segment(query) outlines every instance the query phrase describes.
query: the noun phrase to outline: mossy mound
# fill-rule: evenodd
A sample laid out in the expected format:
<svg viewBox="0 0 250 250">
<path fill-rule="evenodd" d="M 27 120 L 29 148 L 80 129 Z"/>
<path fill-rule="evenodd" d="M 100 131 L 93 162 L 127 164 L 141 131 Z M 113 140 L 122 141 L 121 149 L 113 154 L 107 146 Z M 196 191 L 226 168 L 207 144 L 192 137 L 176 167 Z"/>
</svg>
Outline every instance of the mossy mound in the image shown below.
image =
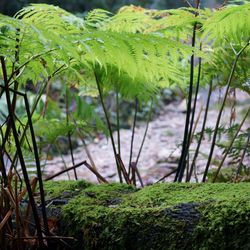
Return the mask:
<svg viewBox="0 0 250 250">
<path fill-rule="evenodd" d="M 75 249 L 174 249 L 250 249 L 250 183 L 228 184 L 224 183 L 210 184 L 159 184 L 146 187 L 140 190 L 124 184 L 94 185 L 81 182 L 64 183 L 63 185 L 56 183 L 57 188 L 53 189 L 54 182 L 50 182 L 44 186 L 50 197 L 54 197 L 52 190 L 56 190 L 57 194 L 66 191 L 73 195 L 67 199 L 67 204 L 62 206 L 61 221 L 61 233 L 75 237 L 78 241 L 71 245 Z"/>
</svg>

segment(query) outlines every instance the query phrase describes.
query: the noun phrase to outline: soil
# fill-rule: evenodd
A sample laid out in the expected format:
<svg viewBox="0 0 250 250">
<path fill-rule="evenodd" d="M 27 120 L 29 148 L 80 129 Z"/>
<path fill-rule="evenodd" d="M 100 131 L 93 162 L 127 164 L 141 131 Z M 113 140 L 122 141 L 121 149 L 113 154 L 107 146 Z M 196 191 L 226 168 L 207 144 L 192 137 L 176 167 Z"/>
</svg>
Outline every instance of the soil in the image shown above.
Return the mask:
<svg viewBox="0 0 250 250">
<path fill-rule="evenodd" d="M 161 108 L 160 115 L 150 122 L 148 132 L 138 165 L 139 170 L 145 185 L 151 184 L 155 182 L 177 167 L 183 135 L 186 113 L 186 100 L 181 101 L 175 101 Z M 92 142 L 87 145 L 89 151 L 100 174 L 110 182 L 118 182 L 118 177 L 113 152 L 110 139 L 104 138 L 97 138 Z M 244 115 L 250 103 L 250 96 L 240 91 L 236 92 L 237 100 L 235 108 L 235 112 L 232 112 L 232 106 L 235 99 L 230 95 L 222 116 L 221 125 L 229 126 L 231 116 L 235 113 L 235 118 L 234 123 L 239 123 Z M 47 162 L 44 171 L 45 175 L 49 176 L 68 167 L 72 166 L 71 155 L 63 155 L 63 161 L 61 157 L 55 157 Z M 211 141 L 205 136 L 201 146 L 196 169 L 197 178 L 192 179 L 193 182 L 201 180 L 207 158 L 210 148 Z M 212 94 L 209 115 L 208 113 L 207 127 L 213 128 L 217 118 L 218 110 L 221 101 L 222 91 L 217 91 Z M 121 157 L 126 167 L 129 161 L 131 137 L 131 130 L 123 129 L 120 131 L 121 137 Z M 197 121 L 196 133 L 200 131 L 202 125 L 204 112 L 201 112 L 205 107 L 207 92 L 203 91 L 199 96 L 195 121 Z M 146 122 L 141 122 L 136 128 L 135 133 L 133 159 L 134 162 L 138 153 L 146 126 Z M 83 179 L 96 184 L 98 178 L 84 166 L 80 166 L 77 170 L 78 179 Z M 83 146 L 79 146 L 74 152 L 75 164 L 85 160 L 89 161 Z M 222 150 L 216 147 L 213 156 L 214 160 L 211 167 L 215 169 L 222 157 Z M 55 180 L 61 180 L 74 179 L 74 173 L 71 171 L 55 178 Z M 196 144 L 195 139 L 191 145 L 190 158 L 191 160 Z M 250 116 L 243 125 L 243 129 L 249 128 Z M 163 180 L 168 182 L 173 181 L 174 174 Z M 200 119 L 196 119 L 201 111 Z M 118 137 L 115 131 L 114 138 Z M 229 164 L 227 159 L 225 165 Z"/>
</svg>

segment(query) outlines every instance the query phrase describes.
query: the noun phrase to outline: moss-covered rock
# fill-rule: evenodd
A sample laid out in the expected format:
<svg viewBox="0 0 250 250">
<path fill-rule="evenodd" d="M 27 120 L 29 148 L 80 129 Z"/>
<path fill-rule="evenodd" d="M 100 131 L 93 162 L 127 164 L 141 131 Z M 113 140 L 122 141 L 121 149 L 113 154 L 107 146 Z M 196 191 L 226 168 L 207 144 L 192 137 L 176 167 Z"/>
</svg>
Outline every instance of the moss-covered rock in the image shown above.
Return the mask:
<svg viewBox="0 0 250 250">
<path fill-rule="evenodd" d="M 228 184 L 224 183 L 208 184 L 159 184 L 146 187 L 140 190 L 124 184 L 110 184 L 96 185 L 73 182 L 69 185 L 56 183 L 57 187 L 53 190 L 54 182 L 46 184 L 45 189 L 49 191 L 48 196 L 55 197 L 52 191 L 56 189 L 57 197 L 59 187 L 69 187 L 69 192 L 64 188 L 63 191 L 73 195 L 67 199 L 66 205 L 61 206 L 61 233 L 75 237 L 77 241 L 72 245 L 74 249 L 195 249 L 250 249 L 250 183 Z"/>
</svg>

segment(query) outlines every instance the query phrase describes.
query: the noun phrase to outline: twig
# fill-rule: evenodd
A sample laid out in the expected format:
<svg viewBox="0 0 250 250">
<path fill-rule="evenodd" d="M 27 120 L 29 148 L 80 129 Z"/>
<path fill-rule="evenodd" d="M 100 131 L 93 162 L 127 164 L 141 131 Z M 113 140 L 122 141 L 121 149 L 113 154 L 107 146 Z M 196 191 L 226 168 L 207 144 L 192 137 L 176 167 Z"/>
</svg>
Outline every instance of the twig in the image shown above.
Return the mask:
<svg viewBox="0 0 250 250">
<path fill-rule="evenodd" d="M 168 173 L 156 182 L 157 183 L 161 182 L 163 180 L 173 174 L 177 171 L 177 168 L 173 170 Z"/>
<path fill-rule="evenodd" d="M 101 180 L 102 182 L 107 183 L 109 182 L 98 172 L 89 164 L 85 161 L 82 163 L 92 172 L 97 176 L 97 178 Z"/>
<path fill-rule="evenodd" d="M 73 170 L 77 168 L 78 167 L 83 166 L 81 165 L 85 164 L 86 161 L 83 161 L 79 163 L 71 167 L 70 167 L 58 172 L 55 174 L 44 179 L 44 181 L 47 181 L 52 179 L 62 174 L 71 170 Z"/>
<path fill-rule="evenodd" d="M 129 177 L 129 174 L 127 172 L 123 162 L 119 154 L 118 155 L 117 153 L 116 158 L 118 162 L 122 172 L 125 180 L 127 184 L 131 184 Z"/>
<path fill-rule="evenodd" d="M 82 134 L 81 133 L 81 132 L 77 126 L 77 124 L 75 120 L 73 119 L 74 122 L 76 127 L 76 132 L 77 130 L 78 135 L 80 138 L 83 144 L 85 152 L 86 152 L 87 156 L 90 161 L 92 168 L 96 170 L 97 172 L 97 168 L 92 156 L 91 155 L 91 154 L 86 143 Z M 101 182 L 97 177 L 99 183 Z"/>
</svg>

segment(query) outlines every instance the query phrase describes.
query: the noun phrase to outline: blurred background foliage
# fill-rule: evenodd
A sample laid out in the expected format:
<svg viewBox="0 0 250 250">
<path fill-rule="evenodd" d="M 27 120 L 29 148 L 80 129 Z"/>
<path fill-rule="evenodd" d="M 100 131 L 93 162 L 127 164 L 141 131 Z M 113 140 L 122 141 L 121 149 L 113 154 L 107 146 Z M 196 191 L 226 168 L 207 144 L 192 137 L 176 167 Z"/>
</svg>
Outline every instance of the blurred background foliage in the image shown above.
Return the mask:
<svg viewBox="0 0 250 250">
<path fill-rule="evenodd" d="M 12 16 L 19 10 L 23 7 L 31 3 L 44 3 L 56 5 L 73 13 L 83 13 L 95 8 L 100 8 L 105 9 L 111 11 L 115 11 L 121 7 L 121 6 L 133 4 L 134 5 L 138 5 L 146 8 L 165 9 L 176 8 L 185 6 L 189 6 L 188 5 L 187 1 L 183 0 L 146 0 L 148 1 L 142 0 L 90 0 L 92 1 L 86 0 L 0 0 L 0 13 Z M 223 3 L 223 0 L 202 0 L 201 3 L 202 7 L 216 7 Z M 189 3 L 193 4 L 193 0 L 189 1 Z"/>
</svg>

